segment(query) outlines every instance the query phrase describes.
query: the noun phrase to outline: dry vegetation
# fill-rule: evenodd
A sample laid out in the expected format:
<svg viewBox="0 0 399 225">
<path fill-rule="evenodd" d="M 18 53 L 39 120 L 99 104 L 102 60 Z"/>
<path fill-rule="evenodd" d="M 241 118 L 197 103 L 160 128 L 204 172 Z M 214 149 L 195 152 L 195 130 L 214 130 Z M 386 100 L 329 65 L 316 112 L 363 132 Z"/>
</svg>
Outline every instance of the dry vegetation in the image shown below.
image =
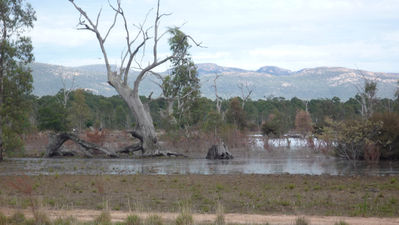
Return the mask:
<svg viewBox="0 0 399 225">
<path fill-rule="evenodd" d="M 108 209 L 116 211 L 123 210 L 132 210 L 166 212 L 178 212 L 182 202 L 188 202 L 193 213 L 215 213 L 219 201 L 223 205 L 225 213 L 274 214 L 296 214 L 315 215 L 399 217 L 399 182 L 398 177 L 356 177 L 322 176 L 280 175 L 164 175 L 96 176 L 83 176 L 55 175 L 53 176 L 38 176 L 30 177 L 26 183 L 19 183 L 20 186 L 32 186 L 32 194 L 27 194 L 10 185 L 17 180 L 22 181 L 20 177 L 10 176 L 4 176 L 0 181 L 0 205 L 7 208 L 26 209 L 31 207 L 31 196 L 37 201 L 37 207 L 56 210 L 86 209 L 103 210 Z"/>
</svg>

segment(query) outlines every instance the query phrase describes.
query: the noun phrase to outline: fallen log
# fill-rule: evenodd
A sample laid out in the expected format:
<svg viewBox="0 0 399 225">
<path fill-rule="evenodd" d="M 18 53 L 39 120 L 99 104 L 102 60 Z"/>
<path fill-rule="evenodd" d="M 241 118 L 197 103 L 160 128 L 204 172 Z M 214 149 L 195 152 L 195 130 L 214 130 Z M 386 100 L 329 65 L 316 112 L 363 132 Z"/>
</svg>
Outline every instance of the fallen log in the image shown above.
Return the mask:
<svg viewBox="0 0 399 225">
<path fill-rule="evenodd" d="M 64 133 L 51 134 L 49 138 L 50 139 L 48 144 L 46 148 L 46 152 L 45 157 L 65 156 L 67 154 L 74 154 L 72 153 L 68 153 L 64 150 L 66 149 L 61 149 L 61 147 L 66 141 L 70 140 L 74 142 L 84 148 L 83 155 L 84 153 L 86 157 L 93 157 L 93 151 L 98 151 L 103 153 L 109 157 L 118 157 L 118 155 L 113 151 L 97 145 L 86 141 L 81 139 L 75 134 L 71 133 L 63 132 Z"/>
</svg>

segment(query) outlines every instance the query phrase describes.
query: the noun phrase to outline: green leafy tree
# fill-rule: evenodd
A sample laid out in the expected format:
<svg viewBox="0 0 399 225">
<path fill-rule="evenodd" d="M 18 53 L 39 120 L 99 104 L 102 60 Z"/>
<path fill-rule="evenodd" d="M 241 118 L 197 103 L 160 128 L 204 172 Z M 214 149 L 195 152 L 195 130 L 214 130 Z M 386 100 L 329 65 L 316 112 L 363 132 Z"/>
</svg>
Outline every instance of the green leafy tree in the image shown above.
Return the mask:
<svg viewBox="0 0 399 225">
<path fill-rule="evenodd" d="M 63 105 L 57 97 L 49 96 L 45 96 L 38 100 L 38 112 L 37 117 L 39 130 L 51 130 L 57 132 L 65 131 L 69 129 L 69 124 L 67 120 L 67 112 Z"/>
<path fill-rule="evenodd" d="M 235 125 L 241 130 L 245 129 L 245 128 L 247 124 L 245 113 L 242 107 L 241 102 L 242 100 L 238 97 L 231 99 L 229 108 L 226 115 L 227 119 L 227 121 Z"/>
<path fill-rule="evenodd" d="M 69 119 L 74 127 L 81 131 L 85 127 L 87 122 L 90 118 L 90 109 L 86 103 L 85 97 L 83 89 L 79 89 L 73 92 L 73 100 L 71 101 L 69 113 Z"/>
<path fill-rule="evenodd" d="M 0 0 L 0 160 L 2 160 L 4 150 L 11 151 L 21 147 L 23 143 L 20 136 L 27 124 L 28 110 L 31 107 L 27 107 L 27 96 L 31 93 L 32 87 L 32 81 L 31 70 L 27 65 L 33 61 L 32 46 L 30 38 L 23 36 L 23 32 L 33 27 L 33 22 L 36 20 L 35 13 L 30 4 L 26 3 L 22 0 Z"/>
<path fill-rule="evenodd" d="M 172 36 L 169 40 L 170 49 L 177 57 L 171 59 L 172 66 L 170 75 L 163 78 L 162 89 L 165 97 L 168 103 L 167 116 L 170 117 L 174 114 L 174 118 L 176 118 L 179 126 L 187 127 L 193 124 L 193 120 L 191 112 L 200 96 L 200 87 L 197 69 L 189 53 L 187 52 L 191 47 L 188 42 L 187 37 L 184 33 L 177 28 L 173 28 L 169 30 Z M 173 110 L 173 104 L 177 105 L 177 109 L 174 113 L 170 112 Z"/>
</svg>

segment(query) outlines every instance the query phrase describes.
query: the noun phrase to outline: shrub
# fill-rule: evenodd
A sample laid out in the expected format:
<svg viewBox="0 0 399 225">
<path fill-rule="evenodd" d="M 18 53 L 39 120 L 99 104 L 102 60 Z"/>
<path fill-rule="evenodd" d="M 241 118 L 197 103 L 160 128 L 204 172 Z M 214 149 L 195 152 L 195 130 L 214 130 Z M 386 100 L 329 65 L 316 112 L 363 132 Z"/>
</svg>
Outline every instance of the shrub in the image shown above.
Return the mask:
<svg viewBox="0 0 399 225">
<path fill-rule="evenodd" d="M 380 122 L 382 123 L 382 127 L 379 134 L 376 137 L 377 143 L 381 150 L 381 159 L 388 159 L 395 160 L 399 159 L 399 113 L 377 113 L 372 116 L 370 120 L 376 123 Z"/>
<path fill-rule="evenodd" d="M 132 215 L 128 216 L 125 223 L 127 224 L 125 225 L 141 225 L 142 223 L 142 221 L 140 217 L 136 215 Z"/>
</svg>

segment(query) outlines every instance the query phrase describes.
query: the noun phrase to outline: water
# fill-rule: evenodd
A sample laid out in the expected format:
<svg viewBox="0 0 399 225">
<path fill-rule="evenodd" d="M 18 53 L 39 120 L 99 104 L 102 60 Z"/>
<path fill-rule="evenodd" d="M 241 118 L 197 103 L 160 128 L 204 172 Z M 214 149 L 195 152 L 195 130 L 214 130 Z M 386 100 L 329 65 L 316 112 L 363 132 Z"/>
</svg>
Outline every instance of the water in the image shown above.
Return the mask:
<svg viewBox="0 0 399 225">
<path fill-rule="evenodd" d="M 22 175 L 20 174 L 33 175 L 66 174 L 97 175 L 100 174 L 121 174 L 125 175 L 132 174 L 286 174 L 301 174 L 318 175 L 322 174 L 339 175 L 395 175 L 399 174 L 399 162 L 382 162 L 370 164 L 366 162 L 355 162 L 338 159 L 321 154 L 312 153 L 308 150 L 293 149 L 289 150 L 285 150 L 267 151 L 247 151 L 234 159 L 229 161 L 215 161 L 198 158 L 142 159 L 71 159 L 65 158 L 45 159 L 35 158 L 9 159 L 0 163 L 0 175 Z"/>
</svg>

